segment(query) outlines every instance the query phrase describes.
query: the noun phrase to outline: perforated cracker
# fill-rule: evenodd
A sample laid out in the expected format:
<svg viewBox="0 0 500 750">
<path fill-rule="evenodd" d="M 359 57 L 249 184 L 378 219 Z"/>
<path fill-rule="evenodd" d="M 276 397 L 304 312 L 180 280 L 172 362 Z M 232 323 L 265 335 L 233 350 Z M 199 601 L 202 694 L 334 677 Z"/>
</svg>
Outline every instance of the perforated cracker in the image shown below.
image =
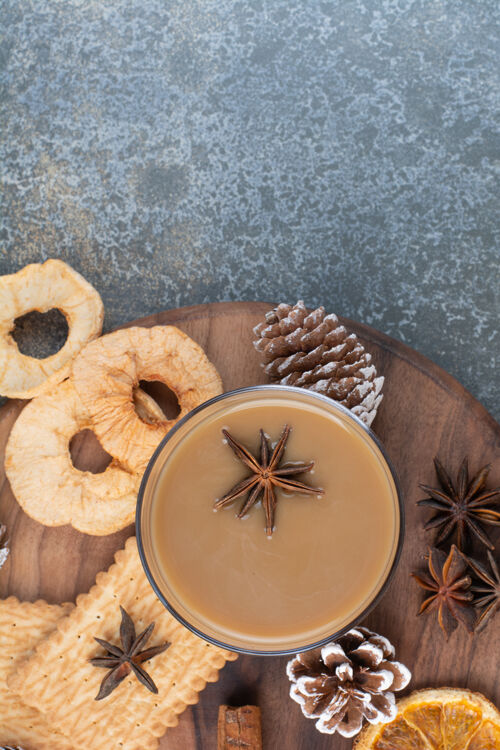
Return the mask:
<svg viewBox="0 0 500 750">
<path fill-rule="evenodd" d="M 7 688 L 7 675 L 12 672 L 16 673 L 21 662 L 32 654 L 37 643 L 52 633 L 58 621 L 70 612 L 73 605 L 50 605 L 41 600 L 35 603 L 21 602 L 16 597 L 10 597 L 5 600 L 0 600 L 0 629 L 2 646 L 0 650 L 0 745 L 22 746 L 28 750 L 71 750 L 71 746 L 65 738 L 54 730 L 38 710 L 25 704 Z"/>
<path fill-rule="evenodd" d="M 53 724 L 69 737 L 75 750 L 107 750 L 111 747 L 123 750 L 154 750 L 166 728 L 178 724 L 178 716 L 188 705 L 196 703 L 206 683 L 218 680 L 218 673 L 227 660 L 235 659 L 236 655 L 211 645 L 191 633 L 172 617 L 157 598 L 146 578 L 139 557 L 135 538 L 131 538 L 115 558 L 116 562 L 108 571 L 97 576 L 96 584 L 89 593 L 78 597 L 76 609 L 61 623 L 56 632 L 39 647 L 36 654 L 18 670 L 9 683 L 29 704 L 44 712 Z M 156 625 L 147 647 L 170 641 L 172 645 L 145 665 L 158 689 L 158 695 L 152 694 L 132 676 L 128 676 L 109 697 L 98 702 L 94 700 L 105 672 L 89 664 L 88 659 L 102 654 L 102 649 L 94 642 L 94 635 L 113 643 L 119 643 L 120 605 L 132 616 L 138 633 L 154 620 Z"/>
</svg>

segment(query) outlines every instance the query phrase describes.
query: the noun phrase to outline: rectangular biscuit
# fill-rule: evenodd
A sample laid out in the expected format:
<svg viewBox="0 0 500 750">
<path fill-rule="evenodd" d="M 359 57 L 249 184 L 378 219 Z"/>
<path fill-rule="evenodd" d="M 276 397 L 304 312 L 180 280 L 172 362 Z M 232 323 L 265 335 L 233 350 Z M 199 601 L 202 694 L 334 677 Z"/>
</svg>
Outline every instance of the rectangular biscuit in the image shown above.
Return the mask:
<svg viewBox="0 0 500 750">
<path fill-rule="evenodd" d="M 60 623 L 56 631 L 38 647 L 35 655 L 19 668 L 9 681 L 10 686 L 30 705 L 42 711 L 57 728 L 70 739 L 75 750 L 107 750 L 111 747 L 123 750 L 154 750 L 166 728 L 178 724 L 178 716 L 188 705 L 196 703 L 207 682 L 217 680 L 219 671 L 227 660 L 234 660 L 237 655 L 207 643 L 182 626 L 162 605 L 148 582 L 141 564 L 135 538 L 131 538 L 115 557 L 116 561 L 107 572 L 100 573 L 91 592 L 79 596 L 74 611 Z M 143 665 L 158 687 L 158 695 L 151 693 L 131 674 L 109 696 L 101 701 L 94 701 L 106 671 L 92 666 L 88 659 L 105 654 L 103 650 L 94 640 L 96 636 L 119 646 L 120 605 L 131 615 L 138 634 L 152 622 L 157 623 L 146 648 L 170 641 L 170 648 Z"/>
<path fill-rule="evenodd" d="M 71 750 L 71 746 L 67 739 L 53 729 L 43 715 L 35 708 L 24 704 L 7 686 L 7 673 L 16 673 L 23 661 L 34 653 L 35 646 L 54 631 L 57 622 L 71 611 L 73 604 L 50 605 L 43 601 L 33 603 L 20 601 L 12 596 L 4 600 L 0 600 L 0 631 L 1 635 L 0 662 L 0 745 L 22 746 L 30 749 L 43 750 Z"/>
</svg>

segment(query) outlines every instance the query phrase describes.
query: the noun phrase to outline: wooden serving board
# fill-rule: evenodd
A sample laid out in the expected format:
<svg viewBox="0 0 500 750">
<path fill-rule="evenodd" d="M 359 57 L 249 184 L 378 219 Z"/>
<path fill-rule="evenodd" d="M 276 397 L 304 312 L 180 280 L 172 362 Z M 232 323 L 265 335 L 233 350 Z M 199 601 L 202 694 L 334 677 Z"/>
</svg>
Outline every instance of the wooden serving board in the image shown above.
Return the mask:
<svg viewBox="0 0 500 750">
<path fill-rule="evenodd" d="M 472 469 L 492 461 L 491 486 L 500 486 L 500 426 L 460 384 L 430 361 L 398 342 L 359 323 L 344 321 L 347 327 L 357 333 L 373 355 L 376 366 L 385 377 L 384 398 L 373 427 L 382 440 L 399 476 L 406 509 L 406 535 L 400 564 L 386 595 L 364 624 L 387 636 L 396 645 L 397 655 L 414 673 L 408 690 L 430 686 L 461 686 L 480 691 L 500 706 L 500 615 L 473 639 L 464 630 L 457 630 L 447 643 L 433 619 L 415 616 L 423 596 L 408 574 L 420 565 L 430 537 L 421 529 L 426 512 L 414 503 L 421 495 L 417 482 L 434 483 L 433 457 L 437 454 L 455 472 L 464 455 L 469 455 Z M 8 525 L 12 546 L 11 557 L 0 574 L 0 597 L 12 594 L 31 601 L 41 597 L 53 603 L 71 600 L 91 587 L 97 573 L 111 564 L 114 554 L 133 531 L 132 527 L 108 537 L 88 537 L 68 527 L 46 528 L 26 517 L 13 497 L 3 471 L 3 455 L 9 432 L 24 403 L 10 400 L 0 411 L 0 519 Z M 262 710 L 264 749 L 269 750 L 346 750 L 352 746 L 352 741 L 319 734 L 288 695 L 289 683 L 285 673 L 286 658 L 252 657 L 243 656 L 223 669 L 219 682 L 208 686 L 201 695 L 199 704 L 183 713 L 178 727 L 167 731 L 159 746 L 165 750 L 216 749 L 218 704 L 258 704 Z M 252 328 L 271 306 L 264 303 L 221 303 L 164 311 L 129 325 L 175 324 L 200 343 L 219 370 L 226 390 L 266 381 L 252 342 Z M 102 468 L 102 457 L 93 442 L 84 438 L 74 448 L 80 468 Z"/>
</svg>

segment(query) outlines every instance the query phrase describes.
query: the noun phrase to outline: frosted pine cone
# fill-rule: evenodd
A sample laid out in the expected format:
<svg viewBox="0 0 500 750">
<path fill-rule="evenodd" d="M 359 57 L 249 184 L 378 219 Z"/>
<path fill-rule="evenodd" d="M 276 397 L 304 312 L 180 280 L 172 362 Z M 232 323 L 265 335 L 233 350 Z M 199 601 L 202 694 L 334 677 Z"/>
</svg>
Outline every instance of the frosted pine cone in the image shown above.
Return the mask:
<svg viewBox="0 0 500 750">
<path fill-rule="evenodd" d="M 289 694 L 299 705 L 307 718 L 317 718 L 316 727 L 320 732 L 332 734 L 336 732 L 345 737 L 352 737 L 360 731 L 365 717 L 371 723 L 387 723 L 395 718 L 397 711 L 393 692 L 405 688 L 411 677 L 410 671 L 402 664 L 392 660 L 395 654 L 394 648 L 387 639 L 363 627 L 359 627 L 350 630 L 336 641 L 314 650 L 296 655 L 287 665 L 287 674 L 292 683 Z"/>
<path fill-rule="evenodd" d="M 294 306 L 283 303 L 266 314 L 265 322 L 258 324 L 253 330 L 257 337 L 254 343 L 255 348 L 263 354 L 266 372 L 272 380 L 281 384 L 302 387 L 328 396 L 347 407 L 368 426 L 372 423 L 382 398 L 383 377 L 378 377 L 370 355 L 355 335 L 347 333 L 335 314 L 326 315 L 324 307 L 320 307 L 309 314 L 303 302 L 299 300 Z"/>
<path fill-rule="evenodd" d="M 7 530 L 6 526 L 0 523 L 0 567 L 1 569 L 8 557 L 9 553 L 9 544 L 6 538 Z"/>
</svg>

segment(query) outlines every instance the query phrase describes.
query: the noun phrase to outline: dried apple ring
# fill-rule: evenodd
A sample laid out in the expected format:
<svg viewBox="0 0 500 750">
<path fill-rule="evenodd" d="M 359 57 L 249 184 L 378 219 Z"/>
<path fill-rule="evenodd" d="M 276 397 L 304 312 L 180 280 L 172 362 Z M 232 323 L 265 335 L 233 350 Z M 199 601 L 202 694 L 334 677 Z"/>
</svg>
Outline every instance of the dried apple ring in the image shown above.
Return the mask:
<svg viewBox="0 0 500 750">
<path fill-rule="evenodd" d="M 131 471 L 143 471 L 160 440 L 176 422 L 195 407 L 222 392 L 222 384 L 219 374 L 200 346 L 184 333 L 174 326 L 157 326 L 151 328 L 131 327 L 108 334 L 87 345 L 73 362 L 72 375 L 74 385 L 93 422 L 93 428 L 103 447 Z M 179 402 L 180 412 L 176 419 L 154 422 L 141 420 L 134 406 L 134 391 L 140 380 L 161 381 L 174 392 Z"/>
<path fill-rule="evenodd" d="M 96 474 L 76 469 L 72 462 L 69 446 L 71 438 L 80 431 L 93 428 L 70 380 L 55 386 L 53 393 L 40 396 L 32 400 L 19 415 L 12 429 L 7 443 L 5 457 L 5 470 L 15 497 L 22 508 L 33 519 L 47 526 L 70 524 L 81 532 L 93 535 L 105 535 L 119 530 L 133 522 L 140 476 L 125 469 L 114 459 L 104 471 Z"/>
<path fill-rule="evenodd" d="M 153 398 L 140 387 L 135 387 L 133 390 L 133 400 L 135 410 L 141 420 L 151 424 L 156 424 L 165 422 L 167 418 L 159 405 Z"/>
<path fill-rule="evenodd" d="M 0 277 L 0 394 L 12 398 L 28 399 L 47 391 L 68 376 L 70 362 L 83 346 L 101 333 L 104 309 L 100 295 L 82 276 L 61 260 L 50 259 L 42 264 L 29 264 L 16 273 Z M 68 325 L 68 337 L 62 348 L 54 354 L 42 360 L 21 353 L 10 333 L 14 327 L 15 319 L 26 313 L 33 311 L 45 312 L 56 307 L 65 315 Z"/>
</svg>

